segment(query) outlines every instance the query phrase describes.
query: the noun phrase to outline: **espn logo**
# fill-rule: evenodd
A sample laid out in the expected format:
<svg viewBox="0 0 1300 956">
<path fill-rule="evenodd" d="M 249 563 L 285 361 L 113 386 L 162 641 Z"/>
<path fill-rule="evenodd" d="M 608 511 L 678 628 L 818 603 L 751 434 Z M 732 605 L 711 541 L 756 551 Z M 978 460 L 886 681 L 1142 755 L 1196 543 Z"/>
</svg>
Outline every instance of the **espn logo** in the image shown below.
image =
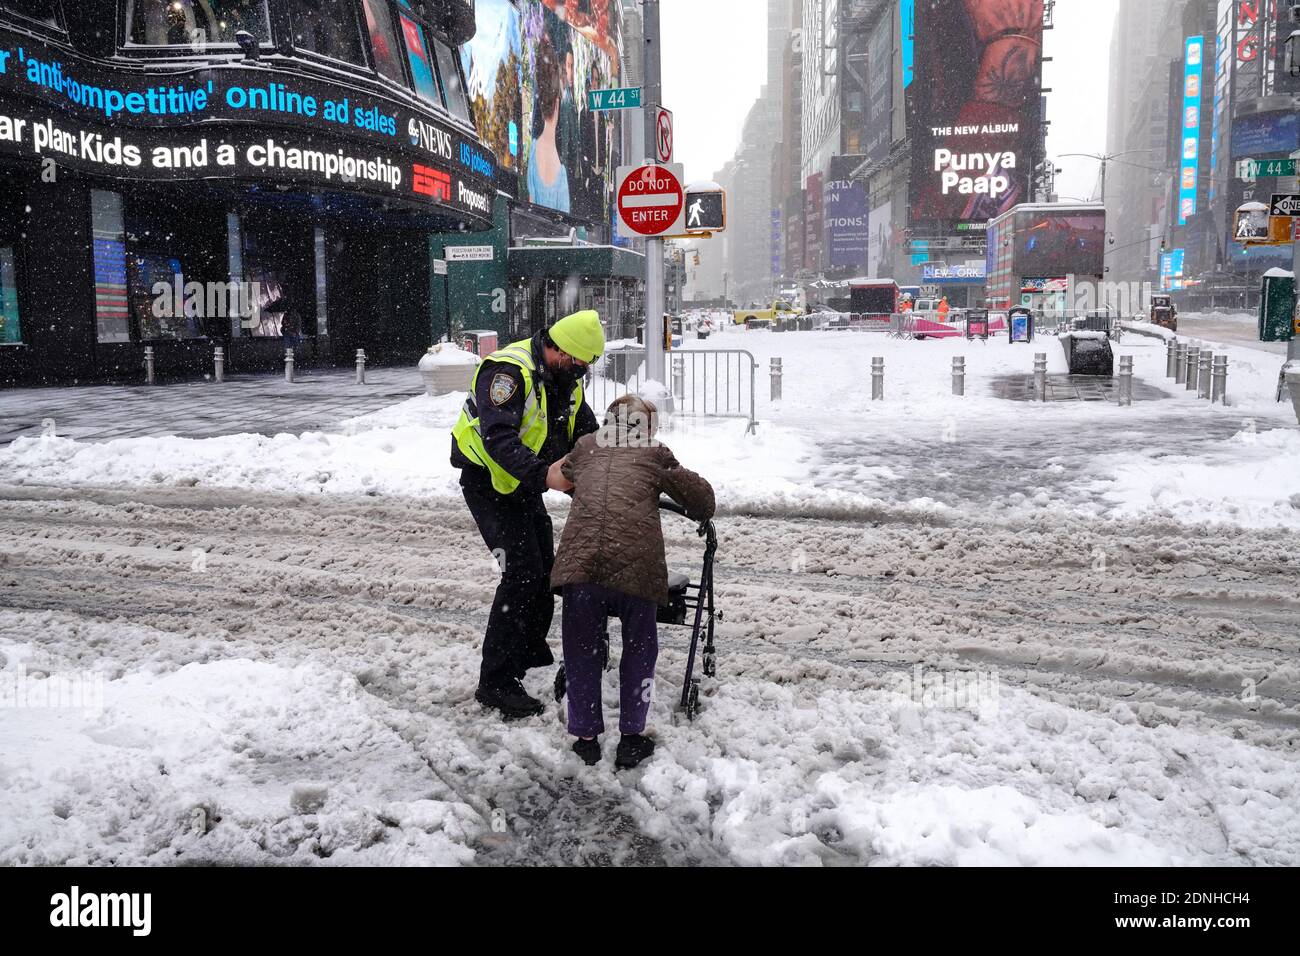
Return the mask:
<svg viewBox="0 0 1300 956">
<path fill-rule="evenodd" d="M 437 170 L 423 165 L 415 164 L 413 170 L 412 190 L 417 194 L 427 196 L 437 201 L 449 201 L 451 197 L 451 182 L 449 174 Z"/>
</svg>

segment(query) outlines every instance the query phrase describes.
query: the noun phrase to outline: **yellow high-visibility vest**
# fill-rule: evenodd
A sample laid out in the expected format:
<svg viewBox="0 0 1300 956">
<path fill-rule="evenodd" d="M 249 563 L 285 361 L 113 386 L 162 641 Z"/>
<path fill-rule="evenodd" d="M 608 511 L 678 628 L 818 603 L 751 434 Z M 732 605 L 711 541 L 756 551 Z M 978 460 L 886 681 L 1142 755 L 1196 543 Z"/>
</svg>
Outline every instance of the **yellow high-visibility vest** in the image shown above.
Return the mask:
<svg viewBox="0 0 1300 956">
<path fill-rule="evenodd" d="M 469 395 L 452 432 L 460 451 L 470 460 L 488 469 L 494 489 L 502 494 L 510 494 L 519 487 L 520 481 L 489 456 L 484 444 L 475 396 L 478 377 L 486 361 L 515 365 L 521 370 L 525 395 L 523 415 L 520 426 L 520 440 L 534 454 L 540 453 L 548 437 L 549 422 L 546 389 L 535 387 L 536 366 L 530 338 L 510 344 L 489 355 L 473 374 Z M 582 381 L 578 380 L 571 391 L 568 421 L 568 438 L 572 442 L 578 411 L 583 401 Z"/>
</svg>

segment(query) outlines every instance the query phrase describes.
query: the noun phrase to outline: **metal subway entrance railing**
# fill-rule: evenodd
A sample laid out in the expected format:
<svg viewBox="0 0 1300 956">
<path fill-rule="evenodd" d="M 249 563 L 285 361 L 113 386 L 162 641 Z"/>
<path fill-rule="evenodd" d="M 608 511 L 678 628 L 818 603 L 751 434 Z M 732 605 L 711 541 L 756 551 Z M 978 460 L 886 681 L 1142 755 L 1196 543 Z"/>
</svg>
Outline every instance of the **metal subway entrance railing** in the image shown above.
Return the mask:
<svg viewBox="0 0 1300 956">
<path fill-rule="evenodd" d="M 685 349 L 668 352 L 667 360 L 676 415 L 686 417 L 732 418 L 747 420 L 747 434 L 755 431 L 757 423 L 755 409 L 756 361 L 750 351 L 735 349 Z M 612 349 L 593 365 L 585 386 L 589 403 L 600 418 L 605 408 L 616 398 L 625 393 L 639 393 L 645 383 L 645 348 Z"/>
</svg>

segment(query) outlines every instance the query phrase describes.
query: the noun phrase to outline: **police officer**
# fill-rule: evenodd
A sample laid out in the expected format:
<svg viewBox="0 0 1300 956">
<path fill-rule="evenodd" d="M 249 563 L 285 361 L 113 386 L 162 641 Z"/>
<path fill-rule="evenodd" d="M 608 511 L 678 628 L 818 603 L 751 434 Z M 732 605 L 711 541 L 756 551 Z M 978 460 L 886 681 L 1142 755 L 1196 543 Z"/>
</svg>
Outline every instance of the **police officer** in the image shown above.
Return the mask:
<svg viewBox="0 0 1300 956">
<path fill-rule="evenodd" d="M 470 395 L 453 430 L 451 463 L 461 470 L 462 493 L 486 545 L 496 555 L 502 574 L 489 615 L 476 700 L 512 719 L 542 713 L 543 704 L 526 693 L 521 680 L 528 669 L 554 663 L 547 639 L 554 608 L 549 579 L 554 559 L 553 526 L 542 501 L 546 489 L 572 490 L 559 465 L 580 436 L 597 431 L 598 423 L 583 394 L 582 381 L 589 364 L 604 353 L 605 339 L 597 312 L 588 310 L 569 315 L 533 336 L 502 348 L 482 360 L 471 382 Z"/>
</svg>

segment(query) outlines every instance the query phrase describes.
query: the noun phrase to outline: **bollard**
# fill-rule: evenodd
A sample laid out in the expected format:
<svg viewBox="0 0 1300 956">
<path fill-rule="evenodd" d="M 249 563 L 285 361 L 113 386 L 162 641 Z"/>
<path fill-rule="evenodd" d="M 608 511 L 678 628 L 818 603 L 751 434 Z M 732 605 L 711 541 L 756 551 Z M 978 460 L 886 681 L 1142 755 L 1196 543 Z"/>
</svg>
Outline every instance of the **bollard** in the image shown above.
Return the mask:
<svg viewBox="0 0 1300 956">
<path fill-rule="evenodd" d="M 1175 379 L 1175 384 L 1184 384 L 1186 375 L 1186 353 L 1188 346 L 1180 342 L 1176 349 Z"/>
<path fill-rule="evenodd" d="M 956 396 L 964 396 L 965 364 L 965 360 L 963 356 L 957 356 L 952 358 L 952 393 Z"/>
<path fill-rule="evenodd" d="M 356 349 L 356 373 L 355 384 L 365 384 L 365 372 L 366 358 L 364 349 Z"/>
<path fill-rule="evenodd" d="M 683 355 L 672 355 L 672 361 L 673 365 L 672 370 L 672 375 L 673 395 L 679 399 L 684 398 L 684 368 L 685 360 Z"/>
<path fill-rule="evenodd" d="M 1226 355 L 1214 356 L 1214 362 L 1212 374 L 1212 385 L 1211 400 L 1212 404 L 1217 402 L 1226 405 L 1226 384 L 1228 359 Z"/>
<path fill-rule="evenodd" d="M 1197 379 L 1198 391 L 1198 398 L 1208 400 L 1211 396 L 1211 374 L 1212 362 L 1214 357 L 1212 352 L 1208 350 L 1203 350 L 1200 355 Z"/>
<path fill-rule="evenodd" d="M 220 383 L 224 381 L 224 349 L 221 345 L 214 348 L 214 378 L 216 382 Z"/>
<path fill-rule="evenodd" d="M 1176 376 L 1177 342 L 1176 338 L 1172 337 L 1166 340 L 1166 348 L 1167 352 L 1166 361 L 1166 377 L 1173 380 Z"/>
<path fill-rule="evenodd" d="M 1197 383 L 1199 368 L 1199 361 L 1200 349 L 1197 345 L 1188 348 L 1187 355 L 1185 382 L 1185 390 L 1196 392 L 1197 388 Z"/>
<path fill-rule="evenodd" d="M 292 383 L 295 381 L 294 376 L 294 364 L 295 358 L 293 349 L 286 349 L 285 356 L 285 382 Z"/>
<path fill-rule="evenodd" d="M 884 361 L 884 357 L 872 357 L 872 401 L 883 400 Z"/>
<path fill-rule="evenodd" d="M 1035 353 L 1034 364 L 1034 389 L 1035 399 L 1040 402 L 1047 402 L 1047 353 Z"/>
<path fill-rule="evenodd" d="M 1125 407 L 1132 406 L 1133 384 L 1133 357 L 1130 355 L 1120 356 L 1120 365 L 1118 387 L 1118 405 Z"/>
<path fill-rule="evenodd" d="M 154 350 L 152 346 L 146 346 L 144 350 L 144 360 L 146 379 L 146 384 L 151 385 L 155 385 L 155 367 Z"/>
<path fill-rule="evenodd" d="M 779 357 L 772 357 L 770 367 L 770 400 L 775 401 L 782 399 L 782 359 Z"/>
</svg>

